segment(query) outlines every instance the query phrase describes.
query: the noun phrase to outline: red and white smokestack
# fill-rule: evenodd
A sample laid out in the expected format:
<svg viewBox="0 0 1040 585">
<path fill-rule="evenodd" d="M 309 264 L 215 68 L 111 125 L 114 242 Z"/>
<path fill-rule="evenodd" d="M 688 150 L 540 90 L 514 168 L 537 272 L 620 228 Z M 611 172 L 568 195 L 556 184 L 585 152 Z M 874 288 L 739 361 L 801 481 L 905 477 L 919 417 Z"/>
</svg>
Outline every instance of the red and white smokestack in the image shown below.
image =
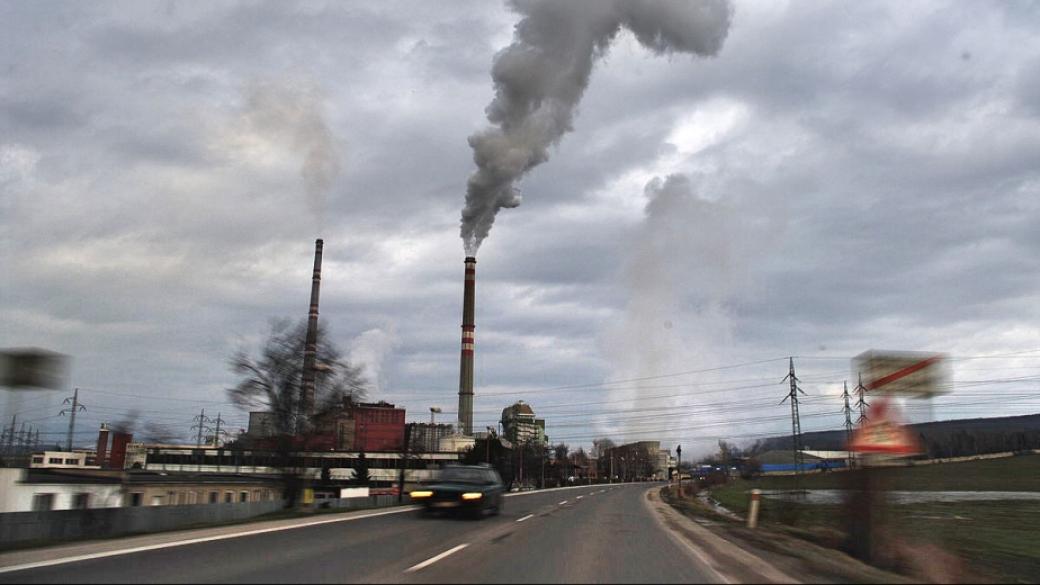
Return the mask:
<svg viewBox="0 0 1040 585">
<path fill-rule="evenodd" d="M 466 435 L 472 435 L 473 411 L 473 375 L 475 315 L 475 257 L 465 257 L 465 264 L 464 305 L 463 309 L 462 332 L 462 342 L 460 364 L 460 377 L 458 419 L 461 432 Z"/>
<path fill-rule="evenodd" d="M 319 298 L 323 244 L 323 239 L 316 239 L 311 293 L 304 356 L 301 391 L 300 410 L 302 420 L 298 421 L 297 428 L 298 432 L 304 430 L 314 412 L 315 392 L 317 339 Z"/>
<path fill-rule="evenodd" d="M 101 423 L 96 448 L 95 464 L 103 468 L 107 468 L 106 461 L 108 452 L 109 436 L 110 432 L 106 423 Z"/>
</svg>

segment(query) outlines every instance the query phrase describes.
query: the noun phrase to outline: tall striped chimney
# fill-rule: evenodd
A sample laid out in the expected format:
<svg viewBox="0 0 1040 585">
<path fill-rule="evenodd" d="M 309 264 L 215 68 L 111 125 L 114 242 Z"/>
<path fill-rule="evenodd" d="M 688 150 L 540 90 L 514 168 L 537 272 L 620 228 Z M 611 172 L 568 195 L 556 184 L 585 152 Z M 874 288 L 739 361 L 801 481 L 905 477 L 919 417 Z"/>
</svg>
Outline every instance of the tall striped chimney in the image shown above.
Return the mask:
<svg viewBox="0 0 1040 585">
<path fill-rule="evenodd" d="M 458 419 L 462 434 L 467 435 L 472 435 L 473 412 L 473 374 L 475 314 L 475 257 L 465 257 L 465 274 L 461 356 L 460 361 L 460 374 Z"/>
<path fill-rule="evenodd" d="M 310 417 L 314 414 L 316 366 L 316 345 L 317 341 L 319 294 L 320 286 L 323 239 L 316 239 L 311 293 L 305 346 L 302 378 L 300 412 L 303 419 L 296 424 L 298 432 L 304 430 L 308 425 Z"/>
</svg>

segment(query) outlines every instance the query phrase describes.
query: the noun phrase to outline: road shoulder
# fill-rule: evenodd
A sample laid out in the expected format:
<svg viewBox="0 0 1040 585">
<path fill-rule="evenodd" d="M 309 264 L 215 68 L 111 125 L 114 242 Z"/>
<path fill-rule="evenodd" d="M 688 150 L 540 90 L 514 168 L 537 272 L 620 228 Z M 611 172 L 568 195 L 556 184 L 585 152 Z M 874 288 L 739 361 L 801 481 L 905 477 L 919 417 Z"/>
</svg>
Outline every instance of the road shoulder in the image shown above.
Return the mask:
<svg viewBox="0 0 1040 585">
<path fill-rule="evenodd" d="M 863 563 L 839 551 L 761 527 L 753 531 L 739 524 L 721 518 L 696 515 L 692 518 L 664 501 L 660 488 L 647 495 L 654 499 L 665 516 L 673 521 L 690 538 L 702 539 L 717 546 L 716 550 L 723 553 L 743 551 L 729 557 L 727 568 L 743 563 L 754 559 L 755 564 L 745 568 L 758 573 L 762 567 L 768 567 L 770 572 L 759 577 L 735 576 L 732 580 L 742 582 L 868 583 L 913 583 L 917 581 Z"/>
</svg>

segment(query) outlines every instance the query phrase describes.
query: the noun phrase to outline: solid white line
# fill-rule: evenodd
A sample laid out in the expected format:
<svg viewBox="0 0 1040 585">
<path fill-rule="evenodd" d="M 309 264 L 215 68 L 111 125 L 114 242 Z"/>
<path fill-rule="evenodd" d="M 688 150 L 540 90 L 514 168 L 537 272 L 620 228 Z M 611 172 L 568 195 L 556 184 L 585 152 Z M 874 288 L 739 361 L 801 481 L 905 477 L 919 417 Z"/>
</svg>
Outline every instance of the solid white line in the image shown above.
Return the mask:
<svg viewBox="0 0 1040 585">
<path fill-rule="evenodd" d="M 530 514 L 516 520 L 517 523 L 522 522 L 533 517 L 534 515 L 535 514 Z"/>
<path fill-rule="evenodd" d="M 569 500 L 565 500 L 561 502 L 557 505 L 563 505 L 567 503 L 568 501 Z"/>
<path fill-rule="evenodd" d="M 0 574 L 101 558 L 124 555 L 147 551 L 236 538 L 260 534 L 296 529 L 325 524 L 350 521 L 417 510 L 420 506 L 408 506 L 399 509 L 356 516 L 313 521 L 299 524 L 254 530 L 157 544 L 103 552 L 81 555 L 4 567 L 0 567 Z"/>
<path fill-rule="evenodd" d="M 422 569 L 454 553 L 467 547 L 469 543 L 464 543 L 437 555 L 427 560 L 417 564 L 406 570 L 405 572 L 414 572 Z"/>
</svg>

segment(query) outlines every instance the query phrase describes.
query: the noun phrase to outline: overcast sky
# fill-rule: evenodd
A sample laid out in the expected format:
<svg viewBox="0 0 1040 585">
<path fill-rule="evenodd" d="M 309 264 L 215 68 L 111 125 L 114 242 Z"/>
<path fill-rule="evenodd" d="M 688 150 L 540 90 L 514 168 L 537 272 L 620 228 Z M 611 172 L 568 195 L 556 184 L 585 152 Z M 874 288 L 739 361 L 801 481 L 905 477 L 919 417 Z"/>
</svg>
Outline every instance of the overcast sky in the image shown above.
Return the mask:
<svg viewBox="0 0 1040 585">
<path fill-rule="evenodd" d="M 592 438 L 658 439 L 687 453 L 708 452 L 718 439 L 747 439 L 791 429 L 782 380 L 792 355 L 805 391 L 803 430 L 842 428 L 841 383 L 851 377 L 849 358 L 869 348 L 947 352 L 953 359 L 953 391 L 928 409 L 911 407 L 913 420 L 1025 414 L 1040 410 L 1040 16 L 1037 4 L 971 2 L 736 2 L 728 35 L 716 58 L 652 54 L 624 30 L 594 67 L 571 130 L 521 183 L 522 205 L 502 211 L 477 257 L 476 430 L 496 422 L 504 406 L 523 398 L 546 420 L 550 440 L 588 446 Z M 454 422 L 457 401 L 463 266 L 459 221 L 467 179 L 475 168 L 467 137 L 488 125 L 484 109 L 494 96 L 490 68 L 496 53 L 511 43 L 518 14 L 495 2 L 3 2 L 0 18 L 0 347 L 44 347 L 72 355 L 70 386 L 82 388 L 81 441 L 88 442 L 96 425 L 134 412 L 185 437 L 199 408 L 244 428 L 247 416 L 227 403 L 228 357 L 239 347 L 256 348 L 273 317 L 306 317 L 314 239 L 325 238 L 321 317 L 337 343 L 368 371 L 371 396 L 408 408 L 408 420 L 426 420 L 433 404 Z M 4 425 L 15 412 L 55 440 L 62 437 L 61 392 L 17 392 L 0 401 Z"/>
</svg>

